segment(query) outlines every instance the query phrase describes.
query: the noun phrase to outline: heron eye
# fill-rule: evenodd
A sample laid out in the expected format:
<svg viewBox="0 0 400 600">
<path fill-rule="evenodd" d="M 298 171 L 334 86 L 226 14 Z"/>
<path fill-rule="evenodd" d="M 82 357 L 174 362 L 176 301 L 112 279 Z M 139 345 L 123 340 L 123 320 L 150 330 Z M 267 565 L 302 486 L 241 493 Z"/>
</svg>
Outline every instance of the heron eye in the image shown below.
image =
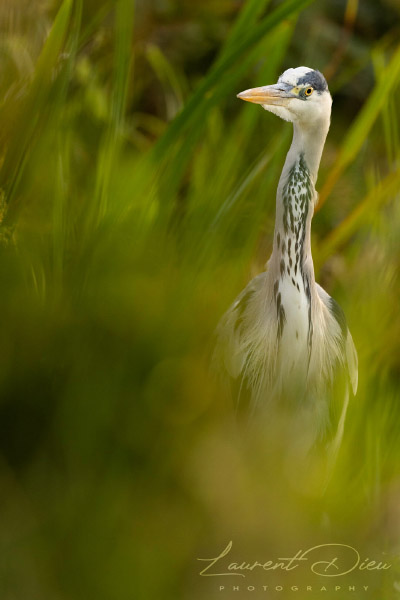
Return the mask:
<svg viewBox="0 0 400 600">
<path fill-rule="evenodd" d="M 313 89 L 312 87 L 308 87 L 305 91 L 305 95 L 308 96 L 309 96 L 313 93 Z"/>
</svg>

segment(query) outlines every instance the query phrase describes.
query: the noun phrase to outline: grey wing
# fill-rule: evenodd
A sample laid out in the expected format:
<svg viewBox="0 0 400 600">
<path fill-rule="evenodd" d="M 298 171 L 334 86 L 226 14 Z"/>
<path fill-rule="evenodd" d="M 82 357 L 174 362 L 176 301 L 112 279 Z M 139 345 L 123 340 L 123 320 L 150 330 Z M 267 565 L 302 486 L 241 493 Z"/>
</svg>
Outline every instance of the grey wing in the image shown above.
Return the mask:
<svg viewBox="0 0 400 600">
<path fill-rule="evenodd" d="M 352 387 L 353 394 L 356 395 L 358 384 L 358 358 L 356 349 L 343 311 L 339 304 L 318 284 L 316 284 L 317 289 L 320 300 L 324 303 L 340 328 L 341 334 L 341 349 L 343 357 L 343 363 L 346 369 L 348 377 Z"/>
<path fill-rule="evenodd" d="M 251 396 L 251 385 L 246 379 L 248 370 L 247 366 L 251 360 L 252 349 L 250 344 L 244 342 L 245 337 L 244 333 L 250 322 L 254 322 L 254 312 L 259 294 L 263 287 L 267 273 L 263 272 L 249 282 L 220 320 L 216 332 L 217 339 L 213 359 L 214 369 L 229 386 L 232 394 L 237 401 L 242 400 L 248 390 Z"/>
<path fill-rule="evenodd" d="M 334 374 L 334 381 L 332 382 L 330 402 L 330 434 L 327 432 L 332 441 L 331 452 L 331 460 L 333 464 L 342 440 L 349 399 L 349 383 L 355 396 L 358 384 L 358 358 L 354 343 L 345 318 L 344 312 L 336 301 L 324 291 L 322 287 L 316 283 L 319 297 L 326 307 L 338 326 L 339 334 L 339 356 Z"/>
</svg>

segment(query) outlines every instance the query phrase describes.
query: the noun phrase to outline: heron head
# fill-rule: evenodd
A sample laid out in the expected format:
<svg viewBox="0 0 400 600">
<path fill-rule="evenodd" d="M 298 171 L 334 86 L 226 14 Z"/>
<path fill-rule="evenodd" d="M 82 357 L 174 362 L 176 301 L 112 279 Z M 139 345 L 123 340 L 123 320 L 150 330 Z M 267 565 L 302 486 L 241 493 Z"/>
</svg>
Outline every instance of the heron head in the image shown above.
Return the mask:
<svg viewBox="0 0 400 600">
<path fill-rule="evenodd" d="M 298 123 L 304 127 L 311 126 L 330 119 L 332 101 L 325 78 L 319 71 L 304 67 L 287 69 L 279 78 L 276 84 L 246 90 L 238 94 L 239 99 L 259 104 L 265 109 L 288 121 Z"/>
</svg>

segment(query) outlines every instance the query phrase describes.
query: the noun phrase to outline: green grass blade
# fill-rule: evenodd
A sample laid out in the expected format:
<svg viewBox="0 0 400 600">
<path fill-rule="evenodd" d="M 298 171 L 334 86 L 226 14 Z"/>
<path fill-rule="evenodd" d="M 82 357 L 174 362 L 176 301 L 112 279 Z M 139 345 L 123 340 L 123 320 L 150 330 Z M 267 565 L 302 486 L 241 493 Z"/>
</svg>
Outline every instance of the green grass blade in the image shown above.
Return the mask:
<svg viewBox="0 0 400 600">
<path fill-rule="evenodd" d="M 391 199 L 397 194 L 400 187 L 400 170 L 399 170 L 388 175 L 384 180 L 379 182 L 367 195 L 363 201 L 359 203 L 349 216 L 337 227 L 331 233 L 323 242 L 315 253 L 315 262 L 318 267 L 354 234 L 363 225 L 373 220 L 377 210 L 387 201 Z"/>
<path fill-rule="evenodd" d="M 155 160 L 159 160 L 177 139 L 184 129 L 195 117 L 203 114 L 205 104 L 210 96 L 212 96 L 223 82 L 228 70 L 238 63 L 248 51 L 261 41 L 263 37 L 284 20 L 297 13 L 313 2 L 313 0 L 288 0 L 279 6 L 269 15 L 263 19 L 236 45 L 225 59 L 218 63 L 216 67 L 212 68 L 192 96 L 184 108 L 173 121 L 162 138 L 158 141 L 154 148 L 153 155 Z"/>
<path fill-rule="evenodd" d="M 240 40 L 250 30 L 254 27 L 259 17 L 266 9 L 270 3 L 270 0 L 248 0 L 244 5 L 239 16 L 236 20 L 213 68 L 215 68 L 224 61 Z"/>
<path fill-rule="evenodd" d="M 99 6 L 96 11 L 91 17 L 89 21 L 81 31 L 79 39 L 79 48 L 81 49 L 96 33 L 99 30 L 102 23 L 111 12 L 115 6 L 114 0 L 109 0 Z"/>
<path fill-rule="evenodd" d="M 115 159 L 116 159 L 123 134 L 123 126 L 128 90 L 131 82 L 132 56 L 131 45 L 133 32 L 134 10 L 135 4 L 134 0 L 118 0 L 116 11 L 116 26 L 114 61 L 114 77 L 111 108 L 110 124 L 104 138 L 99 157 L 94 205 L 94 209 L 97 214 L 96 220 L 103 218 L 107 211 L 109 200 L 109 185 Z"/>
<path fill-rule="evenodd" d="M 162 212 L 160 216 L 161 222 L 166 219 L 165 214 L 171 210 L 171 201 L 175 196 L 187 166 L 199 139 L 204 135 L 204 125 L 213 108 L 228 97 L 233 97 L 238 91 L 239 82 L 259 59 L 260 56 L 269 56 L 268 60 L 257 76 L 268 81 L 275 76 L 293 31 L 295 20 L 284 21 L 278 25 L 246 54 L 242 61 L 233 69 L 227 71 L 224 77 L 215 89 L 213 94 L 208 95 L 204 100 L 201 111 L 193 115 L 190 127 L 186 135 L 181 137 L 178 143 L 169 148 L 167 167 L 162 172 L 163 164 L 161 160 L 160 178 L 159 183 L 160 196 L 165 199 L 160 207 Z M 242 132 L 245 137 L 251 137 L 251 132 L 257 124 L 260 114 L 249 107 L 242 106 L 240 121 L 237 125 L 237 130 Z M 228 162 L 231 162 L 235 154 L 229 150 Z M 222 162 L 224 158 L 220 153 L 220 174 L 223 169 Z M 221 140 L 221 149 L 225 147 L 225 135 Z M 230 176 L 235 169 L 232 164 Z"/>
<path fill-rule="evenodd" d="M 158 46 L 150 43 L 146 48 L 146 56 L 150 64 L 161 83 L 165 91 L 166 102 L 167 106 L 167 115 L 174 115 L 176 111 L 176 106 L 181 107 L 184 101 L 184 93 L 181 79 L 171 63 L 166 56 Z M 173 95 L 173 101 L 170 100 L 171 95 Z"/>
<path fill-rule="evenodd" d="M 53 226 L 52 230 L 53 246 L 53 279 L 57 292 L 61 293 L 63 282 L 64 263 L 66 252 L 70 222 L 69 205 L 70 184 L 71 178 L 70 164 L 71 148 L 71 136 L 60 126 L 64 116 L 64 110 L 67 93 L 72 77 L 76 56 L 78 51 L 82 13 L 82 0 L 75 0 L 74 11 L 71 22 L 71 31 L 66 46 L 68 60 L 65 65 L 58 99 L 54 106 L 57 108 L 54 129 L 57 133 L 55 179 L 53 206 Z"/>
<path fill-rule="evenodd" d="M 362 146 L 378 116 L 387 102 L 393 89 L 397 85 L 400 74 L 400 44 L 393 55 L 383 72 L 379 80 L 353 124 L 343 142 L 337 159 L 321 191 L 317 209 L 321 207 L 327 198 L 344 169 L 352 162 Z"/>
<path fill-rule="evenodd" d="M 13 132 L 13 137 L 8 142 L 7 152 L 0 173 L 0 185 L 5 188 L 9 208 L 5 222 L 9 223 L 13 221 L 17 207 L 12 205 L 16 189 L 22 174 L 27 152 L 31 143 L 39 121 L 46 118 L 47 112 L 45 107 L 54 84 L 54 77 L 60 58 L 60 54 L 65 45 L 73 5 L 72 0 L 64 0 L 55 20 L 51 30 L 37 62 L 33 80 L 27 96 L 20 107 L 19 117 Z"/>
</svg>

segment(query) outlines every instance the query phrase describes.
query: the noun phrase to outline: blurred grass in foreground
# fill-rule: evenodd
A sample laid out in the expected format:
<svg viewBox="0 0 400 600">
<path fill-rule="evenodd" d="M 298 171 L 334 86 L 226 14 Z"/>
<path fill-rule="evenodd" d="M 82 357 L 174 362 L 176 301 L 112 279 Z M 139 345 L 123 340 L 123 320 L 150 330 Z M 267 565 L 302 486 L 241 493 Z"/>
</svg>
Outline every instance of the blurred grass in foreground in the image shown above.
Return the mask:
<svg viewBox="0 0 400 600">
<path fill-rule="evenodd" d="M 155 3 L 149 8 L 132 0 L 48 3 L 29 7 L 22 1 L 0 8 L 2 39 L 0 206 L 0 310 L 2 317 L 0 340 L 1 483 L 2 487 L 0 590 L 3 599 L 130 598 L 219 598 L 218 588 L 199 578 L 197 556 L 211 556 L 232 540 L 241 557 L 271 557 L 320 543 L 339 541 L 361 547 L 363 555 L 394 557 L 398 550 L 400 528 L 399 359 L 400 154 L 398 101 L 400 61 L 395 8 L 361 2 L 341 60 L 328 63 L 333 51 L 342 44 L 342 13 L 330 2 L 248 0 L 244 3 L 201 4 Z M 273 82 L 284 68 L 301 64 L 330 69 L 334 98 L 332 126 L 323 159 L 318 187 L 324 203 L 313 222 L 313 251 L 320 281 L 344 308 L 360 355 L 360 388 L 351 406 L 337 469 L 323 499 L 318 492 L 324 475 L 317 467 L 306 470 L 288 450 L 285 424 L 277 424 L 275 437 L 267 448 L 262 437 L 238 430 L 230 403 L 219 395 L 207 371 L 214 329 L 220 315 L 249 278 L 261 270 L 269 254 L 278 177 L 290 140 L 290 126 L 252 106 L 239 105 L 234 94 L 248 87 Z M 398 562 L 386 579 L 367 574 L 372 597 L 394 598 Z M 382 26 L 370 33 L 371 11 Z"/>
</svg>

